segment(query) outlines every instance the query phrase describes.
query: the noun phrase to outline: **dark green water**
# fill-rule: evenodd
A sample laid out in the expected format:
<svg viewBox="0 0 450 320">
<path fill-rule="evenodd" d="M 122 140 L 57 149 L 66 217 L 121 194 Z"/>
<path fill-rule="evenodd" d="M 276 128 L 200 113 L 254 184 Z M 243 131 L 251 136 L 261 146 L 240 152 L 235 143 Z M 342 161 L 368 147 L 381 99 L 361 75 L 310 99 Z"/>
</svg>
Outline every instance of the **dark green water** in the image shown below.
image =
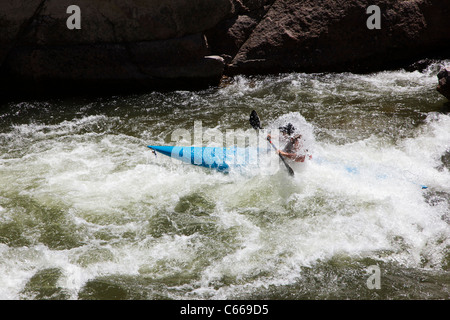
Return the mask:
<svg viewBox="0 0 450 320">
<path fill-rule="evenodd" d="M 450 119 L 445 99 L 436 92 L 438 64 L 422 72 L 389 71 L 367 75 L 341 74 L 290 74 L 254 78 L 238 77 L 220 87 L 201 91 L 155 92 L 141 95 L 14 102 L 0 106 L 0 299 L 446 299 L 450 298 Z M 314 160 L 294 166 L 296 177 L 289 178 L 282 165 L 249 172 L 232 172 L 228 175 L 176 162 L 161 155 L 155 158 L 146 145 L 194 144 L 194 121 L 200 121 L 204 132 L 249 129 L 248 119 L 251 109 L 257 109 L 265 127 L 275 127 L 289 121 L 302 131 Z M 380 289 L 370 289 L 367 283 L 372 265 L 380 269 Z M 188 140 L 172 140 L 177 129 L 192 133 Z"/>
</svg>

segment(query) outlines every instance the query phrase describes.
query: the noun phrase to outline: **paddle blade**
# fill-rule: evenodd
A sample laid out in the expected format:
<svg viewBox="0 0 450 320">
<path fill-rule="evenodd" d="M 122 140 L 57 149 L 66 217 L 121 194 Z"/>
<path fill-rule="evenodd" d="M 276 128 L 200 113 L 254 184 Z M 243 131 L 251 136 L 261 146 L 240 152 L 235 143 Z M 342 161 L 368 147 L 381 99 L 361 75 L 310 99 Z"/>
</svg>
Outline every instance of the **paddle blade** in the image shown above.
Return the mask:
<svg viewBox="0 0 450 320">
<path fill-rule="evenodd" d="M 262 129 L 260 125 L 260 120 L 258 115 L 255 110 L 253 110 L 250 115 L 250 117 L 249 121 L 252 127 L 257 130 L 258 129 Z M 279 156 L 281 160 L 287 169 L 290 176 L 294 176 L 294 172 L 292 168 L 287 164 L 285 160 L 281 154 L 279 154 Z M 267 139 L 268 141 L 275 150 L 277 150 L 275 146 L 271 141 L 270 137 L 268 135 Z"/>
<path fill-rule="evenodd" d="M 284 161 L 284 158 L 283 161 L 284 165 L 285 163 L 286 169 L 287 169 L 290 176 L 294 176 L 294 172 L 292 168 Z"/>
<path fill-rule="evenodd" d="M 260 125 L 260 120 L 258 115 L 255 110 L 253 110 L 250 115 L 250 117 L 249 121 L 251 125 L 254 129 L 262 129 Z"/>
</svg>

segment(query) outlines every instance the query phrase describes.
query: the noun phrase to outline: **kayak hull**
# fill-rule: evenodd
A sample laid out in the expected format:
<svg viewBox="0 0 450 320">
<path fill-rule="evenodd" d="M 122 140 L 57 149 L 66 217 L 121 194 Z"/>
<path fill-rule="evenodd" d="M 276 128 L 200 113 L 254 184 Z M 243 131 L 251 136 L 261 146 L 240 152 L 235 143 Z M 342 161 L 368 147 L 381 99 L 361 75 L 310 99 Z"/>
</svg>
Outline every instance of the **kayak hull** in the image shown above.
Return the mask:
<svg viewBox="0 0 450 320">
<path fill-rule="evenodd" d="M 232 147 L 228 148 L 218 147 L 199 147 L 189 146 L 185 147 L 177 146 L 147 146 L 151 149 L 166 156 L 194 165 L 212 169 L 222 172 L 228 172 L 231 167 L 235 167 L 246 166 L 253 163 L 257 163 L 258 154 L 261 149 L 255 148 L 246 148 Z"/>
</svg>

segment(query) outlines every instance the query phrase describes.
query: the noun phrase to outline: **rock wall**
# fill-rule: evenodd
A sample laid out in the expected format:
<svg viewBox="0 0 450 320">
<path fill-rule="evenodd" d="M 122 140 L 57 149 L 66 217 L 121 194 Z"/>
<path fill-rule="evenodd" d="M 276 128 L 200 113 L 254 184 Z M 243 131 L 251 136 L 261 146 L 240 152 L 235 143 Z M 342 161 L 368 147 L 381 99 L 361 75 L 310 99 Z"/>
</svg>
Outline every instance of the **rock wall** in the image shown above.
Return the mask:
<svg viewBox="0 0 450 320">
<path fill-rule="evenodd" d="M 80 92 L 101 90 L 172 88 L 217 85 L 223 75 L 273 73 L 295 71 L 310 72 L 333 71 L 347 71 L 362 72 L 385 69 L 412 62 L 417 59 L 438 54 L 445 58 L 450 58 L 450 30 L 447 26 L 450 15 L 450 0 L 351 0 L 150 0 L 107 1 L 69 0 L 5 0 L 0 2 L 0 90 L 12 90 L 40 92 L 71 89 Z M 65 9 L 74 3 L 81 8 L 81 30 L 69 30 L 65 24 L 69 16 Z M 365 10 L 374 3 L 381 8 L 381 29 L 369 30 L 366 26 L 368 15 Z"/>
<path fill-rule="evenodd" d="M 447 98 L 449 101 L 450 99 L 450 67 L 446 67 L 448 68 L 442 68 L 438 74 L 437 76 L 438 78 L 438 82 L 437 91 Z"/>
<path fill-rule="evenodd" d="M 21 91 L 30 91 L 38 93 L 46 91 L 52 92 L 66 90 L 78 92 L 112 90 L 135 90 L 152 88 L 193 87 L 217 84 L 222 76 L 224 68 L 223 58 L 210 56 L 204 31 L 214 26 L 232 10 L 232 3 L 228 0 L 154 0 L 150 1 L 138 0 L 125 1 L 117 0 L 102 1 L 80 0 L 10 0 L 0 2 L 0 80 L 4 89 L 8 87 Z M 81 29 L 70 30 L 66 24 L 68 17 L 67 8 L 74 3 L 81 9 Z"/>
<path fill-rule="evenodd" d="M 232 57 L 227 72 L 231 74 L 245 73 L 250 74 L 296 71 L 316 72 L 325 71 L 347 71 L 364 72 L 383 69 L 413 62 L 414 60 L 438 53 L 450 58 L 450 28 L 446 27 L 447 21 L 450 16 L 450 0 L 377 0 L 354 0 L 350 1 L 334 0 L 278 0 L 274 1 L 260 1 L 261 6 L 238 15 L 221 23 L 208 33 L 217 39 L 209 41 L 214 45 L 212 49 L 215 54 L 224 53 Z M 381 29 L 368 30 L 366 23 L 370 15 L 365 12 L 372 3 L 378 5 L 381 10 Z"/>
</svg>

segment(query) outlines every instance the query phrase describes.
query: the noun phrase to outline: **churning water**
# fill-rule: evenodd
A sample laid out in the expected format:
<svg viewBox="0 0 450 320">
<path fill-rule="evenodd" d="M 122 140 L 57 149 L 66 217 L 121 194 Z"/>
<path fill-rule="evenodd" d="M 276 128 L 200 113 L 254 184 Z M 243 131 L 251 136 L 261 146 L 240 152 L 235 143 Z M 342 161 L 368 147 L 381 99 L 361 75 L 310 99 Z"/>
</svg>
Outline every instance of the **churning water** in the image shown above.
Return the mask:
<svg viewBox="0 0 450 320">
<path fill-rule="evenodd" d="M 0 299 L 242 299 L 448 299 L 450 295 L 450 117 L 445 99 L 436 92 L 438 64 L 422 72 L 391 71 L 365 75 L 343 74 L 288 74 L 260 77 L 237 77 L 220 87 L 201 91 L 156 92 L 140 95 L 99 98 L 60 99 L 9 103 L 0 107 Z M 180 163 L 162 155 L 154 156 L 146 145 L 175 145 L 171 135 L 177 129 L 192 130 L 195 121 L 201 121 L 204 129 L 232 130 L 251 129 L 248 119 L 252 109 L 257 110 L 264 126 L 275 128 L 289 120 L 301 131 L 313 159 L 302 164 L 294 164 L 295 176 L 290 178 L 282 164 L 266 172 L 263 166 L 254 172 L 231 172 L 227 174 Z M 370 266 L 379 266 L 381 288 L 369 288 Z"/>
</svg>

